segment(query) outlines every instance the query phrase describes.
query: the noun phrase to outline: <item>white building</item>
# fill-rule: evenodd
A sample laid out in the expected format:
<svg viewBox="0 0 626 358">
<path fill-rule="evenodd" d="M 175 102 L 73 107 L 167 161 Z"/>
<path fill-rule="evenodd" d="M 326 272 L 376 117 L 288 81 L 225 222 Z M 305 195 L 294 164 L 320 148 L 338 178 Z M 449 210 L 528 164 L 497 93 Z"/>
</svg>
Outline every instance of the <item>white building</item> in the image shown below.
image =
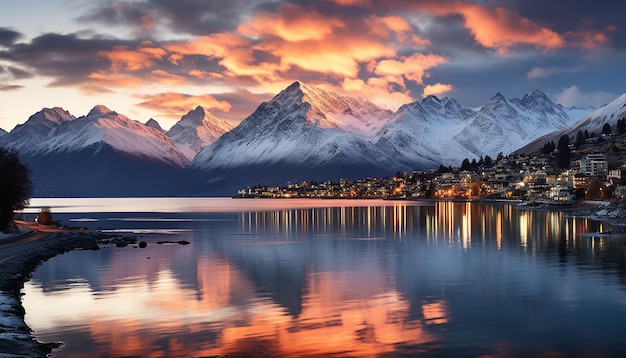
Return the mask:
<svg viewBox="0 0 626 358">
<path fill-rule="evenodd" d="M 581 172 L 588 176 L 601 176 L 606 177 L 608 173 L 608 162 L 604 154 L 588 154 L 586 157 L 580 160 L 580 168 Z"/>
</svg>

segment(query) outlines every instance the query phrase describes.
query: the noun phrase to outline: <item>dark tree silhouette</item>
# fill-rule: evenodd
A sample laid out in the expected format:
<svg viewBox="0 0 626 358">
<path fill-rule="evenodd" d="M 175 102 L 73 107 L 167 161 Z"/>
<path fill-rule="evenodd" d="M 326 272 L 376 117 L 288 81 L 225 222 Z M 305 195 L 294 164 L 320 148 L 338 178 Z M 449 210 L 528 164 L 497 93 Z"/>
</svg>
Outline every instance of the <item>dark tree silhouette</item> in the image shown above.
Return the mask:
<svg viewBox="0 0 626 358">
<path fill-rule="evenodd" d="M 486 155 L 484 159 L 484 163 L 485 167 L 491 167 L 493 165 L 493 161 L 491 157 L 488 155 Z"/>
<path fill-rule="evenodd" d="M 586 140 L 584 133 L 580 129 L 577 133 L 576 138 L 575 145 L 577 149 L 583 144 L 584 144 Z"/>
<path fill-rule="evenodd" d="M 618 119 L 616 129 L 617 134 L 624 134 L 626 131 L 626 119 L 624 118 Z"/>
<path fill-rule="evenodd" d="M 468 158 L 465 158 L 462 162 L 461 166 L 461 170 L 465 171 L 466 170 L 471 170 L 471 164 Z"/>
<path fill-rule="evenodd" d="M 607 123 L 605 123 L 602 129 L 602 134 L 608 136 L 612 134 L 612 130 L 610 125 Z"/>
<path fill-rule="evenodd" d="M 571 152 L 569 147 L 570 141 L 570 137 L 566 134 L 561 136 L 558 142 L 557 148 L 557 152 L 556 161 L 558 167 L 562 169 L 569 168 L 570 166 L 570 158 Z"/>
<path fill-rule="evenodd" d="M 12 221 L 15 211 L 22 209 L 29 203 L 30 196 L 33 190 L 33 186 L 29 176 L 30 172 L 28 168 L 20 162 L 18 154 L 14 151 L 0 148 L 0 231 L 7 231 Z"/>
</svg>

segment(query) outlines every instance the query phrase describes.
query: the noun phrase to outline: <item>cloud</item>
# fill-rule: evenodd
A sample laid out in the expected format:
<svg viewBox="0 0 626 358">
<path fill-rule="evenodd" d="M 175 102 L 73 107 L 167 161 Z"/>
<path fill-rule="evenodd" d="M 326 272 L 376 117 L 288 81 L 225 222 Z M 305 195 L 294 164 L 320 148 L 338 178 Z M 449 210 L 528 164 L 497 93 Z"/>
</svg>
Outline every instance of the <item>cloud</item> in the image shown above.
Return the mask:
<svg viewBox="0 0 626 358">
<path fill-rule="evenodd" d="M 424 97 L 426 97 L 430 95 L 439 95 L 448 92 L 452 91 L 454 88 L 452 85 L 448 84 L 436 83 L 437 84 L 427 85 L 425 86 L 422 95 Z"/>
<path fill-rule="evenodd" d="M 110 67 L 112 71 L 118 71 L 125 70 L 134 71 L 150 67 L 153 65 L 156 60 L 161 60 L 167 54 L 165 50 L 155 47 L 153 47 L 151 42 L 143 42 L 140 46 L 132 50 L 127 46 L 115 46 L 111 51 L 102 51 L 98 52 L 98 55 L 108 59 L 111 63 Z"/>
<path fill-rule="evenodd" d="M 426 75 L 425 71 L 431 68 L 447 62 L 446 58 L 436 55 L 425 55 L 420 53 L 416 53 L 408 57 L 404 57 L 399 59 L 387 59 L 379 61 L 375 66 L 374 71 L 376 74 L 387 77 L 392 76 L 401 76 L 418 84 L 423 84 L 423 79 Z"/>
<path fill-rule="evenodd" d="M 27 71 L 39 76 L 52 78 L 51 86 L 82 85 L 90 74 L 104 71 L 110 64 L 108 60 L 99 55 L 105 51 L 109 51 L 118 46 L 137 47 L 137 42 L 95 36 L 90 38 L 85 38 L 77 34 L 61 34 L 49 33 L 34 38 L 28 43 L 20 43 L 12 45 L 9 49 L 0 51 L 0 58 L 18 65 L 22 71 Z"/>
<path fill-rule="evenodd" d="M 15 31 L 9 28 L 4 27 L 0 27 L 0 46 L 7 47 L 9 47 L 14 44 L 17 40 L 19 38 L 22 36 L 21 33 Z"/>
<path fill-rule="evenodd" d="M 252 37 L 268 35 L 275 35 L 287 41 L 321 40 L 332 34 L 337 28 L 344 27 L 345 23 L 337 17 L 329 17 L 321 14 L 311 7 L 306 8 L 298 5 L 287 3 L 283 3 L 275 11 L 270 12 L 263 11 L 256 14 L 254 18 L 242 24 L 237 30 L 241 34 Z"/>
<path fill-rule="evenodd" d="M 7 92 L 20 90 L 24 87 L 20 85 L 8 85 L 0 84 L 0 92 Z"/>
<path fill-rule="evenodd" d="M 544 68 L 540 67 L 534 67 L 527 73 L 526 77 L 529 79 L 535 79 L 551 77 L 555 75 L 566 73 L 575 73 L 584 71 L 587 66 L 579 65 L 577 66 L 564 67 L 562 66 L 552 66 Z"/>
<path fill-rule="evenodd" d="M 578 86 L 575 85 L 563 88 L 563 90 L 555 95 L 556 102 L 566 107 L 574 106 L 575 107 L 585 107 L 592 106 L 597 108 L 610 102 L 617 98 L 616 94 L 604 92 L 597 92 L 583 93 Z"/>
<path fill-rule="evenodd" d="M 373 3 L 372 4 L 372 0 L 330 0 L 333 2 L 338 5 L 343 6 L 349 7 L 351 6 L 368 7 L 366 8 L 372 7 Z"/>
<path fill-rule="evenodd" d="M 127 26 L 135 29 L 141 33 L 154 36 L 154 31 L 160 29 L 170 32 L 190 34 L 200 36 L 209 34 L 233 31 L 243 19 L 247 18 L 255 8 L 266 1 L 262 0 L 232 0 L 226 1 L 204 0 L 180 0 L 174 1 L 152 0 L 113 0 L 104 2 L 88 13 L 77 18 L 81 23 L 86 24 L 96 22 L 108 25 Z"/>
<path fill-rule="evenodd" d="M 161 115 L 168 118 L 179 118 L 190 110 L 200 105 L 209 111 L 217 109 L 224 112 L 228 112 L 232 108 L 231 104 L 225 101 L 220 101 L 211 95 L 207 94 L 201 95 L 193 95 L 171 92 L 159 93 L 161 94 L 138 96 L 145 101 L 136 104 L 137 106 L 152 110 L 157 112 Z"/>
</svg>

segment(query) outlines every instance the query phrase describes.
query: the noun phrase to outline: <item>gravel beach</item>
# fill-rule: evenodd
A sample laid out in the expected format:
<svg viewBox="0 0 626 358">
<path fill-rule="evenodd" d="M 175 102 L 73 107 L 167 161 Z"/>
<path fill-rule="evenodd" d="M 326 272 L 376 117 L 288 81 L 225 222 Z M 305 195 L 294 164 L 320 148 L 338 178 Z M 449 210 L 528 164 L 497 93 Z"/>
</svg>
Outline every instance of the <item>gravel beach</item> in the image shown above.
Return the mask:
<svg viewBox="0 0 626 358">
<path fill-rule="evenodd" d="M 37 341 L 24 320 L 25 311 L 21 303 L 21 289 L 32 273 L 42 262 L 65 252 L 78 249 L 95 250 L 99 249 L 97 242 L 104 236 L 98 233 L 83 231 L 66 231 L 58 229 L 51 229 L 40 228 L 45 231 L 32 231 L 0 241 L 0 357 L 45 357 L 55 348 L 59 347 L 62 343 L 44 343 Z"/>
</svg>

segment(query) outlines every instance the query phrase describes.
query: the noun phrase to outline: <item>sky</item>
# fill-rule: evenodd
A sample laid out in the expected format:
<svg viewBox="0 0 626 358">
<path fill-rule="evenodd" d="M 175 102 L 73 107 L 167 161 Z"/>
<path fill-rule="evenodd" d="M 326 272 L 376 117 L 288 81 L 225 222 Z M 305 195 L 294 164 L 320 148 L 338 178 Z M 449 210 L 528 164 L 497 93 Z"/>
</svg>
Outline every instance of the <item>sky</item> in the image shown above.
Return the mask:
<svg viewBox="0 0 626 358">
<path fill-rule="evenodd" d="M 564 106 L 602 106 L 626 91 L 626 2 L 607 0 L 296 0 L 25 0 L 0 3 L 0 128 L 10 130 L 44 107 L 61 107 L 79 117 L 99 103 L 142 123 L 153 117 L 165 128 L 171 127 L 182 115 L 200 104 L 218 117 L 238 124 L 259 105 L 296 80 L 347 95 L 361 97 L 391 110 L 429 95 L 456 97 L 462 105 L 478 107 L 499 91 L 509 99 L 539 89 Z"/>
</svg>

